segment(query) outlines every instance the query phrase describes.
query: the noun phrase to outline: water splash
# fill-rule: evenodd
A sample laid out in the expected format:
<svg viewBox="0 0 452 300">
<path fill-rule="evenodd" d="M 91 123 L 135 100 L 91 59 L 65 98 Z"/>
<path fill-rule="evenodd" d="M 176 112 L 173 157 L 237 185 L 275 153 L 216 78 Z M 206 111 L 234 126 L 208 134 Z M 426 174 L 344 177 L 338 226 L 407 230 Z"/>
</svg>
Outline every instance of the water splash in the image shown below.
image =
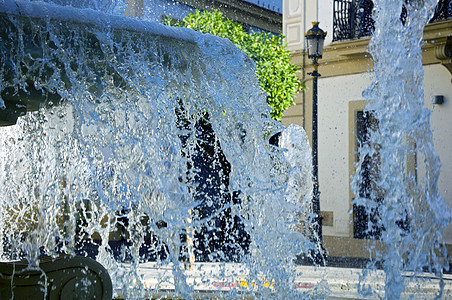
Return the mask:
<svg viewBox="0 0 452 300">
<path fill-rule="evenodd" d="M 123 15 L 126 9 L 127 5 L 127 1 L 123 1 L 121 0 L 117 1 L 105 0 L 45 0 L 41 2 L 45 2 L 53 4 L 60 6 L 68 6 L 76 8 L 91 9 L 96 10 L 94 11 L 99 11 L 110 14 Z M 33 1 L 37 0 L 30 0 Z"/>
<path fill-rule="evenodd" d="M 18 119 L 17 125 L 1 129 L 0 220 L 1 235 L 5 242 L 0 248 L 1 258 L 26 258 L 34 263 L 41 254 L 54 255 L 61 252 L 94 255 L 110 272 L 116 289 L 121 289 L 126 298 L 143 298 L 145 290 L 137 266 L 142 260 L 155 259 L 172 266 L 177 295 L 190 298 L 193 290 L 185 279 L 183 262 L 189 260 L 193 242 L 211 259 L 222 261 L 232 257 L 250 268 L 250 282 L 274 280 L 274 287 L 258 290 L 264 299 L 276 293 L 282 297 L 294 297 L 292 259 L 301 252 L 308 253 L 310 245 L 302 234 L 294 230 L 298 223 L 297 214 L 306 214 L 298 203 L 289 200 L 286 189 L 290 167 L 284 158 L 282 149 L 270 145 L 267 138 L 282 128 L 269 118 L 269 108 L 256 82 L 253 62 L 228 41 L 182 29 L 172 29 L 159 25 L 106 14 L 97 11 L 55 6 L 43 3 L 5 0 L 0 3 L 0 24 L 5 29 L 0 44 L 1 94 L 7 105 L 24 105 L 29 110 L 37 110 Z M 230 239 L 219 246 L 218 224 Z"/>
<path fill-rule="evenodd" d="M 437 2 L 433 0 L 417 1 L 407 1 L 381 0 L 375 2 L 375 31 L 368 47 L 374 61 L 374 82 L 364 95 L 369 101 L 365 113 L 375 119 L 367 137 L 368 141 L 360 146 L 360 160 L 352 185 L 354 193 L 359 196 L 354 203 L 365 206 L 369 214 L 374 214 L 376 222 L 374 227 L 368 229 L 368 233 L 380 227 L 382 240 L 387 249 L 376 253 L 377 261 L 382 261 L 386 276 L 385 283 L 385 298 L 390 299 L 399 299 L 407 281 L 402 275 L 407 271 L 415 271 L 412 280 L 416 280 L 416 273 L 427 270 L 441 277 L 444 269 L 448 270 L 447 253 L 444 241 L 444 231 L 451 219 L 452 212 L 438 191 L 438 181 L 440 166 L 439 158 L 434 149 L 430 127 L 430 111 L 423 107 L 424 103 L 422 57 L 421 50 L 423 30 L 425 25 L 431 17 Z M 417 172 L 411 167 L 417 155 L 423 159 L 427 167 L 423 182 L 417 182 Z M 380 166 L 368 172 L 369 185 L 364 193 L 360 185 L 364 171 L 361 167 L 366 160 Z M 400 17 L 403 5 L 407 13 L 404 19 Z"/>
</svg>

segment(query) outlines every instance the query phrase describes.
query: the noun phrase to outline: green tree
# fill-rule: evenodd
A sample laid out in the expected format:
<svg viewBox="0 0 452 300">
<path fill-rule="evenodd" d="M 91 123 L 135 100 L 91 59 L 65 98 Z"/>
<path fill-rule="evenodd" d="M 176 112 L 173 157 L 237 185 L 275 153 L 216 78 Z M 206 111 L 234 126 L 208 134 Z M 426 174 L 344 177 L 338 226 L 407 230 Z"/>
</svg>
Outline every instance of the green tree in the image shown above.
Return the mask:
<svg viewBox="0 0 452 300">
<path fill-rule="evenodd" d="M 305 88 L 296 75 L 297 67 L 290 62 L 290 53 L 286 49 L 281 36 L 274 35 L 269 33 L 255 32 L 247 33 L 244 29 L 241 24 L 232 21 L 224 17 L 220 11 L 215 10 L 210 12 L 206 11 L 201 12 L 197 10 L 180 21 L 176 22 L 170 18 L 164 20 L 165 24 L 178 27 L 186 27 L 198 31 L 211 34 L 228 39 L 252 59 L 256 65 L 256 77 L 261 87 L 267 94 L 267 102 L 272 109 L 271 113 L 271 117 L 276 120 L 281 120 L 284 111 L 290 106 L 294 104 L 293 99 L 294 95 Z"/>
</svg>

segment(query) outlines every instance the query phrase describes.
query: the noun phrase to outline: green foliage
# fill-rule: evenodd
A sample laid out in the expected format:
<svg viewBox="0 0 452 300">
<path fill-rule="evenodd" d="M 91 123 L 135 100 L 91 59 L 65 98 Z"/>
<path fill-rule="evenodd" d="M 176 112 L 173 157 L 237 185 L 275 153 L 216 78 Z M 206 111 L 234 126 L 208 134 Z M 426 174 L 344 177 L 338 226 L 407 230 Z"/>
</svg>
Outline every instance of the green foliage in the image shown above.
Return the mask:
<svg viewBox="0 0 452 300">
<path fill-rule="evenodd" d="M 292 97 L 304 87 L 296 75 L 297 67 L 290 63 L 290 56 L 289 51 L 285 50 L 285 44 L 283 44 L 282 37 L 266 33 L 247 33 L 240 24 L 232 21 L 224 17 L 220 11 L 207 11 L 201 12 L 197 10 L 195 13 L 190 14 L 181 21 L 176 22 L 170 18 L 164 20 L 164 24 L 179 27 L 187 27 L 205 33 L 211 34 L 228 39 L 252 59 L 256 65 L 256 77 L 261 87 L 267 94 L 267 102 L 272 109 L 271 113 L 271 117 L 276 120 L 280 120 L 285 110 L 294 103 Z"/>
</svg>

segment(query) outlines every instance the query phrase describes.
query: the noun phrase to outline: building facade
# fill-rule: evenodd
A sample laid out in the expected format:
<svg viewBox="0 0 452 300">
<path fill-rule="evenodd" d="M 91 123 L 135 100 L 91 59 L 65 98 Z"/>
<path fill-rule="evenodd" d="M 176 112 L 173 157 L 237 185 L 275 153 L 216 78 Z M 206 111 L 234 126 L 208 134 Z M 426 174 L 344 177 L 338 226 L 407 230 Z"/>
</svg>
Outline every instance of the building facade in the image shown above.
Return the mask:
<svg viewBox="0 0 452 300">
<path fill-rule="evenodd" d="M 376 247 L 380 247 L 377 228 L 372 237 L 362 233 L 362 223 L 372 222 L 370 216 L 366 217 L 351 203 L 355 196 L 350 187 L 351 178 L 355 172 L 358 144 L 365 136 L 362 125 L 371 126 L 372 118 L 362 113 L 366 103 L 362 93 L 371 84 L 373 63 L 367 48 L 373 28 L 373 22 L 371 14 L 373 6 L 372 1 L 338 0 L 283 0 L 283 31 L 295 64 L 300 67 L 299 77 L 309 87 L 295 98 L 296 105 L 287 110 L 282 122 L 287 126 L 292 123 L 302 125 L 311 139 L 312 127 L 312 77 L 307 74 L 312 68 L 312 63 L 305 53 L 304 33 L 312 27 L 311 22 L 319 20 L 322 29 L 328 32 L 323 57 L 320 61 L 319 71 L 321 75 L 318 86 L 318 142 L 320 201 L 321 214 L 323 218 L 323 234 L 324 246 L 328 251 L 330 256 L 369 257 L 368 245 L 372 244 Z M 425 28 L 424 33 L 423 56 L 425 107 L 431 110 L 431 124 L 435 147 L 442 164 L 439 185 L 442 197 L 452 207 L 452 192 L 449 188 L 452 171 L 452 127 L 448 121 L 452 115 L 452 7 L 451 0 L 439 1 L 435 16 Z M 413 157 L 407 165 L 417 173 L 417 181 L 422 182 L 423 167 L 420 157 Z M 448 226 L 445 233 L 449 256 L 452 251 L 452 225 Z M 439 100 L 444 99 L 443 103 L 432 104 L 433 99 Z M 371 161 L 368 168 L 372 169 Z"/>
<path fill-rule="evenodd" d="M 194 12 L 196 9 L 201 10 L 218 10 L 222 12 L 224 16 L 243 25 L 248 30 L 271 32 L 275 34 L 281 34 L 282 24 L 282 11 L 281 4 L 275 0 L 251 0 L 247 1 L 239 0 L 128 0 L 128 5 L 126 8 L 126 15 L 138 18 L 159 22 L 165 17 L 169 16 L 175 19 L 182 19 L 188 14 Z"/>
</svg>

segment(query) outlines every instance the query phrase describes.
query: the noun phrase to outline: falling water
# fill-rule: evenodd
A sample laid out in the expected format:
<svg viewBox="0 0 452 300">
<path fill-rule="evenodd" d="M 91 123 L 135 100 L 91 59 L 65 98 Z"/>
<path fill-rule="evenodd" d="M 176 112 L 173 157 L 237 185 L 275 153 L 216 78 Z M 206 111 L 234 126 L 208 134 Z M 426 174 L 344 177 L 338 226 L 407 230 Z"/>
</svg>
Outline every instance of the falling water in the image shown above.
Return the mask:
<svg viewBox="0 0 452 300">
<path fill-rule="evenodd" d="M 174 29 L 109 14 L 124 12 L 124 4 L 99 1 L 87 1 L 90 10 L 34 2 L 3 0 L 0 4 L 0 40 L 0 104 L 13 114 L 23 114 L 13 126 L 0 128 L 0 235 L 3 241 L 0 250 L 1 259 L 28 259 L 33 268 L 40 255 L 56 255 L 61 252 L 94 256 L 108 269 L 115 285 L 127 298 L 144 298 L 144 286 L 137 267 L 141 261 L 157 260 L 161 266 L 171 265 L 176 292 L 190 299 L 194 288 L 186 281 L 184 265 L 193 255 L 204 260 L 240 262 L 249 268 L 249 281 L 258 283 L 259 297 L 288 299 L 309 295 L 293 294 L 293 258 L 300 253 L 308 254 L 313 246 L 297 228 L 301 217 L 309 228 L 310 191 L 309 168 L 299 169 L 299 161 L 310 161 L 304 137 L 295 128 L 283 136 L 283 149 L 268 144 L 268 138 L 282 128 L 270 119 L 264 96 L 257 85 L 252 62 L 228 41 L 182 29 Z M 428 111 L 423 108 L 422 71 L 420 46 L 423 28 L 432 12 L 435 0 L 408 1 L 406 19 L 399 18 L 404 1 L 381 0 L 375 3 L 376 31 L 369 47 L 374 59 L 375 82 L 365 93 L 370 100 L 366 111 L 376 117 L 378 130 L 370 132 L 370 142 L 360 148 L 361 162 L 370 156 L 381 164 L 369 197 L 355 200 L 372 211 L 378 210 L 382 241 L 386 244 L 386 251 L 377 253 L 377 260 L 384 262 L 386 299 L 398 299 L 405 288 L 403 272 L 428 270 L 439 275 L 447 265 L 443 234 L 452 214 L 436 189 L 440 164 L 433 147 Z M 409 160 L 417 155 L 427 162 L 425 182 L 418 182 L 407 166 Z M 356 195 L 360 179 L 358 171 L 353 183 Z M 264 281 L 275 282 L 270 289 L 259 284 Z"/>
<path fill-rule="evenodd" d="M 302 252 L 309 253 L 310 242 L 296 229 L 298 216 L 309 214 L 286 191 L 291 168 L 284 158 L 283 149 L 269 145 L 268 138 L 282 127 L 270 119 L 265 97 L 256 83 L 253 62 L 226 40 L 196 33 L 187 29 L 173 29 L 152 23 L 138 21 L 97 11 L 63 7 L 37 2 L 2 0 L 0 4 L 0 25 L 3 29 L 0 41 L 0 93 L 7 109 L 18 111 L 35 110 L 19 118 L 16 125 L 1 128 L 0 149 L 0 218 L 1 238 L 0 257 L 8 259 L 28 259 L 33 267 L 40 255 L 56 255 L 61 252 L 93 256 L 108 269 L 116 289 L 121 289 L 127 298 L 144 298 L 144 287 L 136 266 L 144 260 L 153 259 L 172 266 L 177 294 L 190 298 L 192 287 L 185 280 L 183 262 L 190 260 L 191 243 L 212 261 L 240 261 L 250 269 L 249 282 L 274 281 L 272 288 L 260 287 L 259 293 L 264 298 L 275 292 L 283 298 L 293 298 L 293 258 Z"/>
<path fill-rule="evenodd" d="M 416 274 L 423 271 L 433 272 L 441 278 L 443 270 L 448 269 L 447 252 L 444 241 L 444 230 L 451 220 L 451 211 L 438 191 L 438 180 L 440 168 L 439 158 L 434 149 L 430 127 L 430 111 L 424 108 L 423 76 L 421 47 L 424 26 L 432 16 L 437 0 L 410 1 L 380 0 L 375 2 L 375 29 L 369 46 L 374 62 L 374 82 L 364 94 L 369 100 L 365 113 L 375 119 L 368 137 L 369 142 L 361 145 L 358 171 L 353 183 L 354 194 L 362 196 L 355 203 L 365 206 L 369 214 L 377 212 L 375 227 L 368 227 L 369 233 L 377 228 L 381 228 L 381 239 L 386 246 L 386 250 L 376 253 L 377 261 L 382 262 L 386 277 L 385 284 L 385 299 L 399 299 L 409 280 L 416 280 Z M 361 166 L 365 160 L 371 161 L 380 166 L 368 174 L 371 187 L 363 193 L 358 184 L 363 180 Z M 418 161 L 424 161 L 426 165 L 426 173 L 423 181 L 417 183 L 416 172 L 410 166 L 418 155 Z M 403 276 L 407 271 L 414 272 L 410 279 Z M 370 292 L 363 286 L 362 292 Z M 406 14 L 402 15 L 402 6 Z"/>
</svg>

